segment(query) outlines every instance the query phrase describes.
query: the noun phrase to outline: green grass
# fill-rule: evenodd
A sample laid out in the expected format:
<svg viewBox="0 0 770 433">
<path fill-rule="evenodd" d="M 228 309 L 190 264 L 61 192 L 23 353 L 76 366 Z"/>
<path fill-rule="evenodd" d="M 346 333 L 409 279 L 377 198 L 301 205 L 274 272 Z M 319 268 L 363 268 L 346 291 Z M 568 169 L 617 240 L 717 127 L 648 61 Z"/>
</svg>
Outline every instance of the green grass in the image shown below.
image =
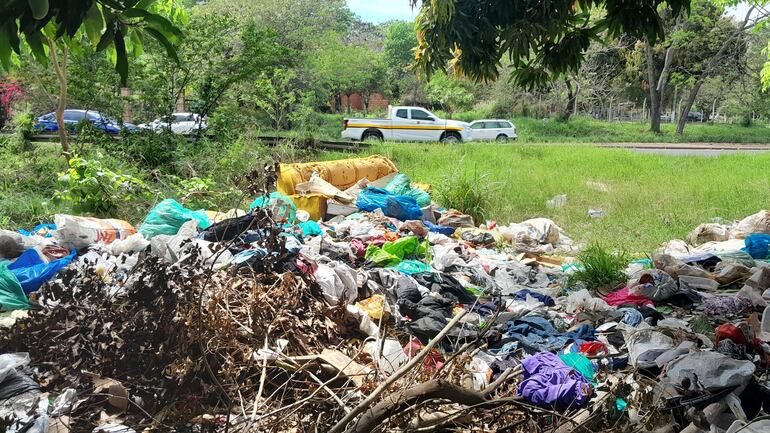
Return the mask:
<svg viewBox="0 0 770 433">
<path fill-rule="evenodd" d="M 756 124 L 750 127 L 745 127 L 735 124 L 688 123 L 682 136 L 675 133 L 676 125 L 671 123 L 662 123 L 662 134 L 656 134 L 649 131 L 649 124 L 645 122 L 608 122 L 586 117 L 575 117 L 566 122 L 550 119 L 546 120 L 528 117 L 516 117 L 511 119 L 517 128 L 520 142 L 527 143 L 547 142 L 552 143 L 578 143 L 651 142 L 676 143 L 699 142 L 726 143 L 770 143 L 770 128 L 765 124 Z M 365 117 L 360 113 L 354 113 L 349 116 L 341 114 L 319 114 L 314 115 L 314 124 L 310 134 L 318 138 L 335 140 L 340 138 L 343 117 Z M 489 113 L 477 110 L 453 115 L 454 119 L 465 121 L 494 117 Z"/>
<path fill-rule="evenodd" d="M 637 253 L 648 253 L 665 241 L 684 237 L 699 224 L 715 218 L 739 219 L 770 206 L 770 153 L 734 154 L 715 157 L 671 156 L 637 153 L 631 150 L 597 148 L 584 145 L 526 145 L 466 144 L 455 146 L 420 144 L 385 144 L 367 149 L 366 153 L 388 155 L 401 170 L 417 182 L 439 183 L 448 175 L 479 172 L 495 190 L 489 215 L 502 225 L 540 216 L 551 218 L 577 241 L 596 242 L 614 249 Z M 554 209 L 546 207 L 546 201 L 559 194 L 567 194 L 566 206 Z M 321 156 L 327 160 L 361 155 L 328 151 Z M 587 214 L 589 208 L 605 209 L 607 216 L 599 219 L 590 219 Z M 604 192 L 586 182 L 601 182 L 609 191 Z"/>
</svg>

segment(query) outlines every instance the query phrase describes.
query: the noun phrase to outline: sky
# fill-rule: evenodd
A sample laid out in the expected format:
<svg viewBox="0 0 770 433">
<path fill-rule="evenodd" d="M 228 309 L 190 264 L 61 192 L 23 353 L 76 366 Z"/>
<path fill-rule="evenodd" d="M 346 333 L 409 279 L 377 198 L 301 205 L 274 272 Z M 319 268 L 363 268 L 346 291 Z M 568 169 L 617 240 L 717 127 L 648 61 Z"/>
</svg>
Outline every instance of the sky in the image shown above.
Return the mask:
<svg viewBox="0 0 770 433">
<path fill-rule="evenodd" d="M 410 0 L 347 0 L 348 7 L 365 22 L 380 23 L 391 20 L 405 20 L 409 21 L 413 20 L 416 15 L 416 9 L 413 11 L 410 4 Z"/>
<path fill-rule="evenodd" d="M 347 0 L 348 7 L 365 22 L 380 23 L 394 19 L 412 21 L 417 12 L 411 8 L 409 0 Z M 745 2 L 734 8 L 730 8 L 729 13 L 739 20 L 743 19 L 748 8 Z"/>
</svg>

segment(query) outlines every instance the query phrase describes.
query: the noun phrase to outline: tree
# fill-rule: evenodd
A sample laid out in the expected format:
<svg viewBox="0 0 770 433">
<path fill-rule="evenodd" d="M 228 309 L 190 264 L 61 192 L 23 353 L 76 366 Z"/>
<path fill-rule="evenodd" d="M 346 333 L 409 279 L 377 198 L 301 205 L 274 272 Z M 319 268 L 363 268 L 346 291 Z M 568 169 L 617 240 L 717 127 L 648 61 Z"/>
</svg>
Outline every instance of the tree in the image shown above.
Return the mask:
<svg viewBox="0 0 770 433">
<path fill-rule="evenodd" d="M 445 73 L 439 73 L 434 76 L 427 86 L 426 92 L 431 101 L 440 105 L 446 111 L 449 118 L 450 118 L 455 111 L 471 108 L 474 99 L 473 94 L 469 88 L 469 83 L 463 81 L 455 77 L 451 77 Z"/>
<path fill-rule="evenodd" d="M 442 71 L 450 63 L 457 73 L 478 81 L 495 80 L 498 76 L 503 56 L 508 57 L 514 70 L 512 77 L 517 83 L 529 87 L 544 86 L 565 73 L 577 71 L 591 42 L 600 40 L 604 33 L 613 38 L 624 33 L 637 38 L 645 38 L 653 44 L 664 36 L 664 29 L 658 9 L 667 4 L 675 17 L 689 8 L 690 0 L 647 0 L 635 2 L 620 0 L 549 0 L 545 1 L 523 0 L 493 0 L 482 2 L 474 0 L 434 0 L 423 2 L 416 23 L 418 42 L 416 57 L 417 63 L 429 76 L 436 71 Z M 420 2 L 412 0 L 414 6 Z"/>
<path fill-rule="evenodd" d="M 106 51 L 109 57 L 114 58 L 115 68 L 120 76 L 122 85 L 126 84 L 128 76 L 128 53 L 131 46 L 141 46 L 143 37 L 151 37 L 158 41 L 172 58 L 176 58 L 175 44 L 181 39 L 181 31 L 168 19 L 158 12 L 174 14 L 179 12 L 171 0 L 160 2 L 128 0 L 86 0 L 75 2 L 64 0 L 10 0 L 0 15 L 0 62 L 5 70 L 10 70 L 14 55 L 21 55 L 22 38 L 36 59 L 44 65 L 48 65 L 49 57 L 59 84 L 59 99 L 56 112 L 59 135 L 64 154 L 69 160 L 69 151 L 63 114 L 67 101 L 67 65 L 70 49 L 88 41 L 94 45 L 98 51 Z"/>
<path fill-rule="evenodd" d="M 356 86 L 362 98 L 365 114 L 369 114 L 369 107 L 372 95 L 378 93 L 382 95 L 389 93 L 387 70 L 382 54 L 368 50 L 364 50 L 362 61 L 365 63 L 358 77 Z"/>
<path fill-rule="evenodd" d="M 285 127 L 290 114 L 295 106 L 301 99 L 301 94 L 293 82 L 297 77 L 295 71 L 281 68 L 277 68 L 269 72 L 263 72 L 260 77 L 252 86 L 247 86 L 253 88 L 253 92 L 249 92 L 245 98 L 254 104 L 269 116 L 273 123 L 273 129 L 280 131 Z"/>
</svg>

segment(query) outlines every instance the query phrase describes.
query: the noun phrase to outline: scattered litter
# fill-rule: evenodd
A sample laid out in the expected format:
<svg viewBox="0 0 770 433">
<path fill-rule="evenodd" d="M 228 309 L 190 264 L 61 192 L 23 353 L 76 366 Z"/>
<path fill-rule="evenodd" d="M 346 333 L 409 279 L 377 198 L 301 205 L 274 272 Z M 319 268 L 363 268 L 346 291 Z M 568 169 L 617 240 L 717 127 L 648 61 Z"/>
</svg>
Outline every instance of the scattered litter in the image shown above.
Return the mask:
<svg viewBox="0 0 770 433">
<path fill-rule="evenodd" d="M 270 431 L 388 432 L 403 431 L 572 431 L 573 423 L 591 431 L 766 431 L 770 394 L 766 373 L 770 354 L 770 236 L 770 215 L 766 210 L 734 223 L 724 221 L 701 224 L 683 240 L 671 240 L 645 258 L 641 255 L 619 267 L 620 279 L 600 292 L 575 277 L 592 265 L 574 259 L 579 248 L 554 221 L 541 217 L 501 226 L 492 221 L 477 225 L 470 216 L 432 202 L 429 186 L 414 183 L 383 156 L 362 159 L 283 165 L 265 177 L 278 180 L 278 191 L 259 191 L 248 211 L 234 209 L 223 213 L 188 209 L 171 199 L 152 208 L 137 232 L 129 222 L 57 214 L 55 223 L 24 234 L 0 230 L 0 407 L 0 430 L 9 432 Z M 548 200 L 548 207 L 565 206 L 566 194 Z M 588 188 L 606 192 L 607 185 L 588 181 Z M 591 210 L 591 218 L 605 217 L 604 210 Z"/>
<path fill-rule="evenodd" d="M 567 195 L 565 194 L 560 194 L 548 200 L 547 199 L 546 206 L 548 208 L 559 208 L 565 206 L 567 202 Z"/>
<path fill-rule="evenodd" d="M 602 218 L 606 216 L 606 212 L 602 209 L 589 209 L 588 212 L 588 216 L 591 218 L 595 219 Z"/>
</svg>

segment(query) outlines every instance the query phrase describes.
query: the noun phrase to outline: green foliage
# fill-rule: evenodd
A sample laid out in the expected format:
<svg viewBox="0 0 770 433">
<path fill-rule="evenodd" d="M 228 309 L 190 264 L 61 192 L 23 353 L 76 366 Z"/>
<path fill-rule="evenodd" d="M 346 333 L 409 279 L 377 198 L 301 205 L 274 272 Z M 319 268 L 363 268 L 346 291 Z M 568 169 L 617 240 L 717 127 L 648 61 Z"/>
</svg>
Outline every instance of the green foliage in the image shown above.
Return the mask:
<svg viewBox="0 0 770 433">
<path fill-rule="evenodd" d="M 473 217 L 476 224 L 484 222 L 489 213 L 493 197 L 497 189 L 486 174 L 479 174 L 475 169 L 472 173 L 458 172 L 447 176 L 435 186 L 436 200 L 444 207 L 458 210 Z"/>
<path fill-rule="evenodd" d="M 414 60 L 414 48 L 418 45 L 413 23 L 402 21 L 397 21 L 392 23 L 387 27 L 384 48 L 385 60 L 389 68 L 396 72 L 395 77 L 400 78 L 405 74 L 407 69 Z"/>
<path fill-rule="evenodd" d="M 427 96 L 433 103 L 438 104 L 448 113 L 449 117 L 456 111 L 465 110 L 469 109 L 472 105 L 474 98 L 473 94 L 470 89 L 470 83 L 461 80 L 455 77 L 451 77 L 444 73 L 440 73 L 433 76 L 426 89 Z"/>
<path fill-rule="evenodd" d="M 34 126 L 36 119 L 33 113 L 27 112 L 18 112 L 13 115 L 13 133 L 12 144 L 13 148 L 19 151 L 29 151 L 32 147 L 31 137 L 35 131 L 34 130 Z"/>
<path fill-rule="evenodd" d="M 109 146 L 105 149 L 117 150 L 125 159 L 138 166 L 150 170 L 173 171 L 178 149 L 186 145 L 185 137 L 174 134 L 164 128 L 161 132 L 145 130 L 127 134 L 123 134 L 122 139 L 116 142 L 110 138 L 108 142 L 101 141 Z"/>
<path fill-rule="evenodd" d="M 574 286 L 577 283 L 584 283 L 587 289 L 604 293 L 614 290 L 619 285 L 627 281 L 627 277 L 623 271 L 628 265 L 630 258 L 625 252 L 617 253 L 611 252 L 598 244 L 593 243 L 578 254 L 577 258 L 582 267 L 570 275 L 569 283 Z"/>
<path fill-rule="evenodd" d="M 435 0 L 423 2 L 416 23 L 418 38 L 417 63 L 428 75 L 443 70 L 449 62 L 463 75 L 479 81 L 492 80 L 498 78 L 502 57 L 509 58 L 514 70 L 514 79 L 521 84 L 529 86 L 544 86 L 560 75 L 577 71 L 591 41 L 598 41 L 605 31 L 611 36 L 626 34 L 639 39 L 646 38 L 654 42 L 665 37 L 660 11 L 665 4 L 677 15 L 689 9 L 690 0 L 654 0 L 646 2 L 629 2 L 618 0 L 567 2 L 559 0 L 540 2 L 534 8 L 526 1 L 496 0 L 485 2 L 482 8 L 476 0 Z"/>
<path fill-rule="evenodd" d="M 119 172 L 115 172 L 107 168 L 98 160 L 88 160 L 76 157 L 69 160 L 69 168 L 59 175 L 59 181 L 62 185 L 62 189 L 56 193 L 55 198 L 58 200 L 71 203 L 74 211 L 102 216 L 116 216 L 116 208 L 119 204 L 131 202 L 144 198 L 151 198 L 153 193 L 143 181 L 133 176 Z"/>
<path fill-rule="evenodd" d="M 242 194 L 236 189 L 220 184 L 211 178 L 190 177 L 186 179 L 174 178 L 177 182 L 175 189 L 175 196 L 179 198 L 179 202 L 190 208 L 197 209 L 204 209 L 225 210 L 230 207 L 239 205 L 236 202 Z"/>
<path fill-rule="evenodd" d="M 98 51 L 107 51 L 107 56 L 114 59 L 115 68 L 125 85 L 128 78 L 128 49 L 141 45 L 142 37 L 153 38 L 164 47 L 171 58 L 177 59 L 175 45 L 182 38 L 182 33 L 167 16 L 176 17 L 183 13 L 172 0 L 149 2 L 138 2 L 134 0 L 97 0 L 74 2 L 63 0 L 12 0 L 3 5 L 3 13 L 0 17 L 0 65 L 7 70 L 11 68 L 13 52 L 20 55 L 22 37 L 34 56 L 40 63 L 47 65 L 49 54 L 44 47 L 51 41 L 71 42 L 74 48 L 86 36 Z"/>
</svg>

